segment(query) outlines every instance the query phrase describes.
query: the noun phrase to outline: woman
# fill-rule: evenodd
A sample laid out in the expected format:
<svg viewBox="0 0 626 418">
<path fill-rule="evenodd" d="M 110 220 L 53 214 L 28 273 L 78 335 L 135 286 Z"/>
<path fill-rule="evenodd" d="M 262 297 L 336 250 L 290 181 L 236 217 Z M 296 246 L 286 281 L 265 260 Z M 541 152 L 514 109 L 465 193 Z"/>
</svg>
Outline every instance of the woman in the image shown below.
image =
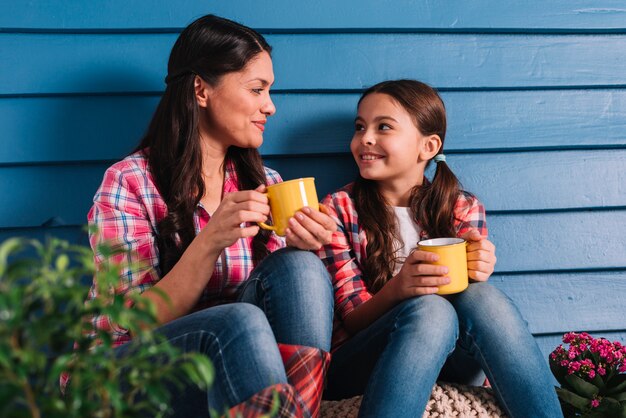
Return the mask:
<svg viewBox="0 0 626 418">
<path fill-rule="evenodd" d="M 329 243 L 335 224 L 329 216 L 305 208 L 292 219 L 286 235 L 286 249 L 282 239 L 259 228 L 256 223 L 268 220 L 269 208 L 264 191 L 266 185 L 282 181 L 276 171 L 263 167 L 257 148 L 262 144 L 266 121 L 276 110 L 268 92 L 274 80 L 270 47 L 262 36 L 251 29 L 226 19 L 208 15 L 195 21 L 182 32 L 172 49 L 168 65 L 167 85 L 144 138 L 133 153 L 107 170 L 88 216 L 89 224 L 97 226 L 99 233 L 89 236 L 97 264 L 103 261 L 97 250 L 99 242 L 110 242 L 127 250 L 117 262 L 142 262 L 148 266 L 140 271 L 123 270 L 116 292 L 141 292 L 156 304 L 160 333 L 184 351 L 199 351 L 209 356 L 216 369 L 216 380 L 208 394 L 190 387 L 177 394 L 171 407 L 176 416 L 207 416 L 208 408 L 223 411 L 243 402 L 271 385 L 286 385 L 288 381 L 277 343 L 307 346 L 327 352 L 330 348 L 333 303 L 332 288 L 327 272 L 318 258 L 308 251 Z M 124 354 L 132 335 L 105 317 L 93 317 L 93 326 L 111 331 L 119 354 Z M 165 302 L 159 293 L 165 293 L 171 302 Z M 95 285 L 89 297 L 96 297 Z"/>
</svg>

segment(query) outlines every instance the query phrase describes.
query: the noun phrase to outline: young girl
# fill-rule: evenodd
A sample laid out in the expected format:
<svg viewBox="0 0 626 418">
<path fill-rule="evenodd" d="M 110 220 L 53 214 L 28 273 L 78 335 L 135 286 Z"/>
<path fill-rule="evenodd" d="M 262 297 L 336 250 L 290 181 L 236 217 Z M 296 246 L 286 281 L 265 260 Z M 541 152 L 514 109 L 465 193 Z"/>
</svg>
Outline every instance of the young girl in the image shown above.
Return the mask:
<svg viewBox="0 0 626 418">
<path fill-rule="evenodd" d="M 486 373 L 503 408 L 510 417 L 562 417 L 548 368 L 524 320 L 510 299 L 486 282 L 493 271 L 496 259 L 494 245 L 488 240 L 483 206 L 473 195 L 460 190 L 458 181 L 447 165 L 443 150 L 446 127 L 445 108 L 438 94 L 426 84 L 412 80 L 385 81 L 368 89 L 360 99 L 351 150 L 359 169 L 359 175 L 354 183 L 326 197 L 323 203 L 330 208 L 339 228 L 328 245 L 319 252 L 333 279 L 335 298 L 335 319 L 333 335 L 333 354 L 325 396 L 333 400 L 364 394 L 359 417 L 422 417 L 433 386 L 438 379 L 473 385 L 482 384 Z M 428 264 L 438 258 L 435 254 L 414 250 L 417 241 L 429 237 L 461 237 L 468 241 L 467 251 L 470 286 L 462 293 L 444 297 L 436 295 L 439 286 L 449 283 L 446 267 Z M 437 165 L 432 184 L 424 176 L 425 168 L 433 160 Z"/>
</svg>

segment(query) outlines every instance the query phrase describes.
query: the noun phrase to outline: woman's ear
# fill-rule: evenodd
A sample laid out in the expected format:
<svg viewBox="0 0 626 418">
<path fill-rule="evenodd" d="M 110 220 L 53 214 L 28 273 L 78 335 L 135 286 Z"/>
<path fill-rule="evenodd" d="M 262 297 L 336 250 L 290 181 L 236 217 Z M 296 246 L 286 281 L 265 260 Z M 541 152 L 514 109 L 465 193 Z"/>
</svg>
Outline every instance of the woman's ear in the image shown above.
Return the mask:
<svg viewBox="0 0 626 418">
<path fill-rule="evenodd" d="M 210 86 L 200 77 L 196 75 L 194 79 L 194 90 L 198 106 L 203 107 L 207 107 L 209 102 L 209 92 Z"/>
<path fill-rule="evenodd" d="M 423 138 L 423 141 L 421 149 L 418 160 L 424 161 L 428 161 L 434 157 L 439 151 L 442 145 L 441 137 L 435 134 Z"/>
</svg>

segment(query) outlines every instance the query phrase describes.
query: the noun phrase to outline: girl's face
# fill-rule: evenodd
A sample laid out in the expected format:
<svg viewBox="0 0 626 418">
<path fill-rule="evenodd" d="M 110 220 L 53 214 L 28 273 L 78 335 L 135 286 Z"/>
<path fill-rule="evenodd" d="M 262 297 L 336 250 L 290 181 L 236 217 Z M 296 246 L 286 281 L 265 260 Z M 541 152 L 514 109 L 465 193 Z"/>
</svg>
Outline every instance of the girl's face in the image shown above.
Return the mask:
<svg viewBox="0 0 626 418">
<path fill-rule="evenodd" d="M 241 71 L 225 74 L 220 80 L 216 86 L 211 86 L 198 77 L 196 79 L 196 97 L 200 110 L 200 130 L 202 137 L 208 137 L 227 147 L 232 145 L 244 148 L 259 148 L 263 141 L 263 134 L 267 118 L 275 113 L 276 109 L 270 97 L 269 90 L 274 81 L 274 76 L 271 58 L 267 52 L 262 52 L 248 62 Z"/>
<path fill-rule="evenodd" d="M 437 140 L 439 136 L 433 135 L 426 137 L 419 131 L 409 113 L 389 95 L 380 93 L 371 93 L 361 101 L 355 121 L 355 132 L 351 142 L 351 151 L 363 178 L 393 185 L 410 187 L 422 183 L 426 163 L 437 151 L 440 145 L 434 147 L 433 140 Z"/>
</svg>

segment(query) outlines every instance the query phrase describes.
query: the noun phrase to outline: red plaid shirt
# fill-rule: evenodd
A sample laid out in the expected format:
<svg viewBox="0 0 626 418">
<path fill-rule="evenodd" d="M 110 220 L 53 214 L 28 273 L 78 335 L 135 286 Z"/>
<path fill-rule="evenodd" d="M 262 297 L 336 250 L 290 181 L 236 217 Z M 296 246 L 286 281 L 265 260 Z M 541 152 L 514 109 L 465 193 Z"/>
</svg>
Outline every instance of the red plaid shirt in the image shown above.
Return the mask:
<svg viewBox="0 0 626 418">
<path fill-rule="evenodd" d="M 157 224 L 167 215 L 167 207 L 154 182 L 149 170 L 147 158 L 141 153 L 135 153 L 112 166 L 105 172 L 103 182 L 94 197 L 94 203 L 88 215 L 88 224 L 98 226 L 98 232 L 89 236 L 94 255 L 96 269 L 104 258 L 96 250 L 99 243 L 104 241 L 126 251 L 112 260 L 126 266 L 139 262 L 146 266 L 141 270 L 124 269 L 115 292 L 121 294 L 132 292 L 142 293 L 160 280 L 159 251 L 156 242 L 158 231 Z M 250 238 L 241 239 L 223 251 L 215 266 L 214 272 L 193 311 L 233 301 L 238 291 L 254 267 Z M 103 329 L 110 332 L 114 340 L 114 346 L 118 346 L 130 340 L 128 332 L 114 323 L 106 316 L 95 316 L 90 320 L 94 328 Z M 224 195 L 238 190 L 237 178 L 232 164 L 227 162 L 223 190 Z M 211 216 L 200 203 L 193 214 L 196 234 L 209 222 Z M 284 246 L 284 241 L 273 233 L 268 243 L 269 252 L 274 251 Z M 282 181 L 278 173 L 268 168 L 264 168 L 268 185 Z M 95 283 L 88 294 L 90 299 L 98 296 Z"/>
<path fill-rule="evenodd" d="M 332 242 L 319 250 L 318 254 L 326 266 L 333 279 L 333 283 L 335 303 L 335 313 L 333 329 L 332 352 L 351 337 L 343 325 L 343 319 L 359 305 L 372 298 L 362 277 L 361 266 L 367 256 L 366 252 L 367 242 L 366 234 L 360 224 L 351 194 L 352 185 L 348 185 L 336 192 L 325 197 L 322 203 L 330 209 L 330 214 L 335 220 L 338 226 L 337 230 L 333 235 Z M 462 193 L 457 200 L 454 211 L 455 215 L 455 225 L 458 237 L 473 228 L 478 230 L 482 236 L 487 236 L 487 230 L 484 207 L 476 198 L 471 198 L 468 194 Z M 426 231 L 420 230 L 420 239 L 428 239 Z"/>
</svg>

